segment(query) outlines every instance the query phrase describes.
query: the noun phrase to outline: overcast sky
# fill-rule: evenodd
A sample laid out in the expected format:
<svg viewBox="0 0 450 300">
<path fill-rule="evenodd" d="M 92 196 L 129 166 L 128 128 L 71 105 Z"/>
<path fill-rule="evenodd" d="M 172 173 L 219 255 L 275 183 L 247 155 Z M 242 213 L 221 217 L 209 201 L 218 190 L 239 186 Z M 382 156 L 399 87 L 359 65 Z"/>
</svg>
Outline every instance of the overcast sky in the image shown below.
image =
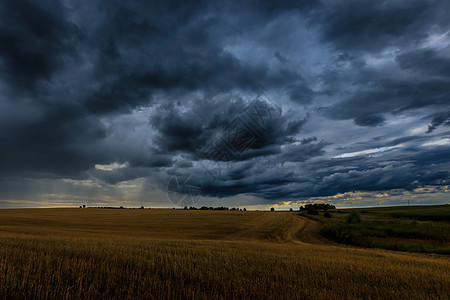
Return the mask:
<svg viewBox="0 0 450 300">
<path fill-rule="evenodd" d="M 341 207 L 403 204 L 450 203 L 450 1 L 440 1 L 195 1 L 194 5 L 181 1 L 80 1 L 2 0 L 0 6 L 0 207 L 68 206 L 72 205 L 168 207 L 190 205 L 295 208 L 309 201 L 325 201 Z"/>
</svg>

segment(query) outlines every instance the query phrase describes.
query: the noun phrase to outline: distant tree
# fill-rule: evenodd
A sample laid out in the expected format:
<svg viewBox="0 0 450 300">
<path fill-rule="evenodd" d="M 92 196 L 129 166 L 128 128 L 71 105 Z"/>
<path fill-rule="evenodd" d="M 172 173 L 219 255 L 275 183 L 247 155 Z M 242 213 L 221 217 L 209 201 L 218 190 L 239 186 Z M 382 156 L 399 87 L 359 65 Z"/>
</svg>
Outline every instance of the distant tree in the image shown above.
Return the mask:
<svg viewBox="0 0 450 300">
<path fill-rule="evenodd" d="M 294 209 L 290 208 L 290 212 L 294 211 L 292 210 Z"/>
<path fill-rule="evenodd" d="M 274 211 L 276 210 L 272 207 L 271 209 L 270 207 L 270 211 Z"/>
<path fill-rule="evenodd" d="M 124 209 L 124 207 L 122 206 L 120 206 L 120 209 Z"/>
<path fill-rule="evenodd" d="M 201 210 L 213 210 L 213 207 L 202 206 L 200 209 Z"/>
<path fill-rule="evenodd" d="M 347 216 L 346 221 L 348 223 L 361 223 L 361 217 L 359 213 L 353 211 Z"/>
<path fill-rule="evenodd" d="M 335 207 L 336 206 L 325 203 L 316 203 L 312 204 L 307 204 L 303 207 L 304 206 L 300 206 L 299 210 L 302 211 L 308 211 L 312 208 L 314 208 L 316 210 L 322 210 L 326 211 L 330 209 L 335 209 Z"/>
<path fill-rule="evenodd" d="M 140 208 L 140 209 L 144 209 L 144 208 L 143 204 Z"/>
<path fill-rule="evenodd" d="M 214 210 L 229 210 L 229 208 L 227 207 L 222 207 L 224 206 L 220 207 L 216 207 L 212 209 Z"/>
<path fill-rule="evenodd" d="M 188 207 L 186 206 L 183 208 L 186 210 L 188 210 Z"/>
<path fill-rule="evenodd" d="M 83 205 L 83 208 L 87 207 L 85 206 L 87 205 Z"/>
<path fill-rule="evenodd" d="M 81 204 L 79 207 L 80 208 L 82 208 Z"/>
<path fill-rule="evenodd" d="M 308 214 L 313 215 L 318 215 L 318 213 L 317 209 L 312 206 L 308 207 Z"/>
<path fill-rule="evenodd" d="M 247 211 L 245 207 L 243 210 L 243 211 Z"/>
</svg>

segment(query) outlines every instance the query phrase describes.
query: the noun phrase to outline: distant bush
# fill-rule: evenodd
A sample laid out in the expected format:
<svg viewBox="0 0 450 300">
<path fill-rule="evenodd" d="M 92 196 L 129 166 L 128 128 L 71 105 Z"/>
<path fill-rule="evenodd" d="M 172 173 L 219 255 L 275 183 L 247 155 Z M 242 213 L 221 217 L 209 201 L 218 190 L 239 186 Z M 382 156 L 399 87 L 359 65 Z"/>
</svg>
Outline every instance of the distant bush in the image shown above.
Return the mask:
<svg viewBox="0 0 450 300">
<path fill-rule="evenodd" d="M 352 212 L 347 216 L 346 221 L 348 223 L 361 223 L 361 217 L 359 213 L 352 211 L 354 212 Z"/>
<path fill-rule="evenodd" d="M 313 215 L 318 215 L 318 211 L 313 207 L 310 207 L 308 210 L 308 214 Z"/>
<path fill-rule="evenodd" d="M 271 211 L 275 211 L 275 209 L 273 207 L 269 210 Z"/>
<path fill-rule="evenodd" d="M 366 247 L 371 247 L 372 243 L 370 240 L 365 237 L 359 232 L 352 230 L 348 227 L 336 225 L 330 225 L 324 227 L 320 232 L 321 235 L 325 237 L 333 240 L 337 242 L 346 244 L 363 246 Z"/>
<path fill-rule="evenodd" d="M 314 208 L 316 210 L 323 210 L 325 211 L 331 209 L 335 209 L 335 206 L 330 204 L 324 203 L 317 203 L 313 204 L 307 204 L 303 207 L 304 206 L 300 206 L 299 210 L 302 211 L 308 211 L 312 208 Z"/>
<path fill-rule="evenodd" d="M 327 218 L 331 218 L 332 217 L 331 213 L 327 211 L 328 212 L 326 212 L 322 215 Z"/>
<path fill-rule="evenodd" d="M 214 210 L 229 210 L 229 208 L 227 207 L 215 207 Z"/>
</svg>

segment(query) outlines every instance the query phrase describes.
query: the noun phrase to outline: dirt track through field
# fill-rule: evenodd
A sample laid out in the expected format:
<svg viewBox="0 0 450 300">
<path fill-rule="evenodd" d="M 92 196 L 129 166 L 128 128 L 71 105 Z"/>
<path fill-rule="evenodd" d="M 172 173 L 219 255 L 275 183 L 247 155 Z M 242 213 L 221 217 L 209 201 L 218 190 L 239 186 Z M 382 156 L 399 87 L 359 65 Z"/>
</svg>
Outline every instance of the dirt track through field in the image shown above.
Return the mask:
<svg viewBox="0 0 450 300">
<path fill-rule="evenodd" d="M 300 229 L 296 232 L 295 237 L 299 241 L 311 244 L 324 245 L 337 245 L 337 244 L 324 238 L 324 237 L 320 236 L 320 231 L 323 225 L 318 222 L 304 217 L 297 216 L 303 223 Z"/>
<path fill-rule="evenodd" d="M 336 244 L 320 236 L 320 230 L 322 226 L 319 222 L 290 213 L 274 213 L 262 215 L 240 226 L 237 232 L 227 237 L 227 239 L 235 239 L 240 240 L 247 239 L 268 240 L 280 242 L 300 242 L 321 245 L 336 245 Z"/>
</svg>

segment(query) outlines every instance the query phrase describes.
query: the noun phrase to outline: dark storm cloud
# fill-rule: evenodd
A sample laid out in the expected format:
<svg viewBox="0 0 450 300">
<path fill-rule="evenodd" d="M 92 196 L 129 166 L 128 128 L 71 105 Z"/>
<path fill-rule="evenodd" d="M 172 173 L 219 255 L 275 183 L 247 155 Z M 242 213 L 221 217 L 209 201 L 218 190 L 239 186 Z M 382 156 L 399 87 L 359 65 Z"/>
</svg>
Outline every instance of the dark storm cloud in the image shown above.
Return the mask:
<svg viewBox="0 0 450 300">
<path fill-rule="evenodd" d="M 8 174 L 29 170 L 68 175 L 89 168 L 91 160 L 98 158 L 89 158 L 85 153 L 81 152 L 79 148 L 87 144 L 94 143 L 106 135 L 99 124 L 97 119 L 84 115 L 78 106 L 66 102 L 44 107 L 38 117 L 28 116 L 28 119 L 18 124 L 11 124 L 11 121 L 3 125 L 0 134 L 3 145 L 0 149 L 1 172 Z"/>
<path fill-rule="evenodd" d="M 431 133 L 432 132 L 438 127 L 442 125 L 446 126 L 450 126 L 450 111 L 446 111 L 448 112 L 437 113 L 433 115 L 433 118 L 430 125 L 428 125 L 428 128 L 427 133 Z"/>
<path fill-rule="evenodd" d="M 156 111 L 151 121 L 158 134 L 155 140 L 158 146 L 158 151 L 164 153 L 179 153 L 190 154 L 192 158 L 199 159 L 207 144 L 212 142 L 224 151 L 228 147 L 222 144 L 223 136 L 228 134 L 229 129 L 234 134 L 234 124 L 244 124 L 242 128 L 251 132 L 254 141 L 250 144 L 242 145 L 243 149 L 235 149 L 242 154 L 238 157 L 230 153 L 229 160 L 245 160 L 254 157 L 277 153 L 281 153 L 280 146 L 290 144 L 296 141 L 294 137 L 301 131 L 302 127 L 307 121 L 307 117 L 302 118 L 289 112 L 281 116 L 277 115 L 277 108 L 272 108 L 267 104 L 258 99 L 252 100 L 249 105 L 240 98 L 236 98 L 232 101 L 232 95 L 225 98 L 220 97 L 216 100 L 198 100 L 193 104 L 192 109 L 188 110 L 180 104 L 173 104 L 167 105 Z M 269 113 L 273 114 L 268 121 L 264 124 L 264 128 L 260 128 L 248 115 L 248 111 L 252 109 L 252 105 L 258 105 L 258 109 L 274 109 Z"/>
<path fill-rule="evenodd" d="M 300 80 L 297 84 L 290 87 L 289 90 L 289 95 L 291 100 L 300 104 L 310 104 L 313 100 L 314 92 L 308 85 L 304 80 Z"/>
<path fill-rule="evenodd" d="M 355 124 L 359 125 L 360 126 L 375 126 L 379 125 L 383 123 L 385 119 L 382 116 L 378 115 L 367 115 L 363 116 L 357 116 L 354 120 Z"/>
<path fill-rule="evenodd" d="M 1 76 L 10 84 L 15 85 L 19 89 L 34 89 L 37 81 L 43 80 L 50 81 L 55 70 L 61 67 L 63 55 L 76 55 L 76 45 L 81 37 L 76 27 L 65 19 L 65 10 L 58 2 L 48 1 L 44 3 L 24 0 L 5 0 L 0 5 L 0 61 L 3 66 Z"/>
<path fill-rule="evenodd" d="M 312 142 L 317 141 L 317 137 L 313 136 L 315 137 L 305 138 L 304 137 L 301 141 L 301 144 L 307 144 Z"/>
<path fill-rule="evenodd" d="M 245 1 L 198 1 L 188 4 L 181 1 L 65 1 L 7 0 L 0 3 L 0 166 L 0 186 L 5 186 L 8 176 L 39 178 L 47 185 L 52 180 L 66 180 L 63 185 L 73 193 L 79 185 L 109 187 L 141 178 L 156 182 L 163 191 L 167 186 L 167 176 L 194 174 L 202 181 L 202 195 L 224 197 L 246 194 L 272 200 L 329 196 L 354 190 L 381 191 L 392 189 L 412 190 L 425 185 L 438 186 L 449 184 L 448 136 L 450 92 L 449 3 L 445 1 Z M 201 155 L 206 146 L 229 133 L 225 131 L 236 125 L 249 130 L 251 142 L 226 140 L 229 157 L 208 159 Z M 259 95 L 271 95 L 274 112 L 261 126 L 256 117 L 248 117 L 248 105 Z M 215 176 L 202 164 L 208 162 L 219 172 Z M 263 112 L 266 102 L 257 100 Z"/>
<path fill-rule="evenodd" d="M 315 21 L 319 23 L 323 40 L 332 44 L 341 50 L 375 51 L 395 45 L 407 44 L 411 41 L 418 41 L 427 37 L 430 27 L 441 28 L 448 28 L 449 21 L 446 13 L 450 7 L 448 2 L 436 0 L 426 1 L 421 0 L 377 1 L 356 1 L 340 1 L 328 3 L 319 12 Z"/>
<path fill-rule="evenodd" d="M 241 24 L 243 20 L 229 21 L 231 9 L 237 9 L 234 3 L 219 5 L 212 3 L 198 3 L 193 6 L 175 2 L 170 4 L 163 2 L 150 3 L 142 2 L 130 4 L 117 2 L 113 5 L 105 7 L 107 12 L 105 19 L 95 30 L 79 25 L 88 38 L 88 42 L 99 54 L 94 77 L 100 82 L 100 86 L 86 100 L 87 107 L 96 113 L 132 107 L 149 101 L 153 93 L 161 90 L 180 94 L 199 90 L 212 95 L 237 89 L 258 92 L 269 87 L 282 87 L 293 82 L 300 82 L 292 87 L 294 98 L 299 100 L 304 93 L 309 98 L 309 91 L 300 74 L 288 68 L 273 70 L 264 65 L 253 65 L 236 57 L 222 47 L 220 38 L 224 39 L 234 35 L 227 27 L 243 30 L 263 24 L 289 8 L 307 9 L 313 1 L 307 1 L 303 4 L 288 4 L 275 5 L 269 0 L 267 4 L 258 3 L 254 12 L 251 7 L 242 6 L 240 10 L 242 15 L 248 14 L 246 21 Z"/>
<path fill-rule="evenodd" d="M 356 190 L 363 191 L 382 191 L 394 189 L 401 189 L 412 190 L 426 185 L 439 186 L 444 186 L 450 183 L 448 170 L 446 168 L 450 167 L 448 160 L 449 149 L 430 151 L 429 153 L 413 154 L 408 154 L 408 151 L 402 152 L 403 159 L 398 160 L 398 157 L 392 157 L 393 161 L 378 162 L 376 157 L 363 157 L 340 159 L 316 161 L 302 165 L 302 173 L 308 175 L 304 176 L 297 172 L 280 172 L 280 168 L 270 171 L 262 170 L 255 166 L 252 170 L 246 169 L 246 177 L 242 176 L 234 180 L 228 180 L 226 185 L 221 182 L 211 182 L 211 185 L 204 185 L 205 191 L 212 195 L 225 196 L 236 195 L 242 193 L 246 193 L 268 199 L 292 199 L 327 196 L 332 196 L 338 193 L 344 193 Z M 432 168 L 432 164 L 439 164 L 441 168 Z M 245 189 L 245 185 L 252 185 L 252 189 Z M 263 172 L 257 177 L 251 177 L 258 172 Z"/>
<path fill-rule="evenodd" d="M 105 130 L 95 116 L 121 113 L 152 102 L 152 96 L 155 92 L 178 97 L 184 93 L 200 91 L 210 95 L 237 90 L 259 91 L 266 87 L 280 87 L 302 79 L 301 75 L 289 69 L 272 70 L 265 65 L 251 65 L 223 49 L 216 36 L 226 36 L 234 34 L 226 31 L 228 12 L 235 5 L 224 6 L 223 11 L 213 3 L 198 3 L 194 5 L 160 2 L 113 3 L 95 2 L 89 4 L 29 1 L 18 1 L 6 1 L 1 4 L 0 49 L 2 72 L 1 77 L 10 89 L 7 101 L 44 103 L 36 108 L 37 121 L 20 123 L 12 119 L 2 132 L 7 146 L 3 148 L 4 170 L 26 168 L 63 174 L 84 169 L 96 162 L 107 162 L 110 157 L 99 159 L 100 155 L 80 151 L 77 144 L 95 143 L 105 137 Z M 297 7 L 292 3 L 279 6 L 269 2 L 258 6 L 259 11 L 242 11 L 248 14 L 249 26 L 260 24 L 288 9 Z M 167 147 L 168 151 L 184 149 L 189 141 L 176 141 L 170 138 L 178 134 L 182 138 L 197 134 L 190 124 L 173 124 L 160 133 L 168 136 L 160 138 L 172 144 Z M 73 90 L 73 98 L 53 91 L 63 72 L 86 72 L 76 68 L 80 63 L 92 66 L 86 76 L 92 81 L 87 85 L 77 82 L 77 77 L 68 78 L 62 88 Z M 312 1 L 297 5 L 300 10 L 310 8 Z M 22 96 L 23 88 L 35 91 L 31 96 Z M 164 163 L 143 163 L 148 166 L 169 164 L 166 159 Z M 92 15 L 101 16 L 92 20 Z"/>
<path fill-rule="evenodd" d="M 431 106 L 438 107 L 448 107 L 450 95 L 450 80 L 446 79 L 411 79 L 407 80 L 370 78 L 372 81 L 369 87 L 363 85 L 359 91 L 346 100 L 322 109 L 325 115 L 333 119 L 353 119 L 357 125 L 364 126 L 373 126 L 382 124 L 385 118 L 382 114 L 395 114 L 403 111 Z"/>
<path fill-rule="evenodd" d="M 401 68 L 418 72 L 420 74 L 432 75 L 450 77 L 450 57 L 446 57 L 436 51 L 429 49 L 421 49 L 400 54 L 396 58 Z M 448 55 L 448 48 L 446 51 L 442 51 Z"/>
<path fill-rule="evenodd" d="M 183 112 L 184 108 L 181 103 L 173 103 L 162 106 L 154 115 L 151 119 L 152 126 L 157 130 L 158 134 L 155 141 L 159 147 L 160 151 L 169 153 L 172 152 L 179 152 L 194 153 L 204 146 L 207 141 L 218 131 L 226 127 L 231 120 L 245 109 L 245 103 L 239 98 L 232 97 L 215 101 L 198 100 L 194 102 L 192 108 Z"/>
<path fill-rule="evenodd" d="M 178 53 L 178 58 L 169 57 L 155 62 L 146 68 L 143 64 L 140 70 L 132 70 L 133 74 L 127 75 L 120 74 L 111 82 L 106 83 L 88 99 L 87 107 L 96 112 L 116 110 L 123 107 L 133 107 L 149 99 L 152 92 L 160 90 L 183 92 L 200 90 L 213 95 L 220 92 L 226 92 L 235 89 L 247 90 L 255 92 L 261 91 L 268 86 L 283 86 L 285 80 L 292 82 L 301 76 L 288 70 L 284 70 L 274 73 L 264 66 L 252 66 L 240 61 L 230 54 L 225 52 L 221 49 L 207 49 L 192 53 Z M 108 67 L 101 73 L 106 74 Z M 156 51 L 164 51 L 163 48 Z"/>
<path fill-rule="evenodd" d="M 324 109 L 325 114 L 333 119 L 353 119 L 358 126 L 374 126 L 383 125 L 387 114 L 401 112 L 405 110 L 421 108 L 427 106 L 448 106 L 450 93 L 448 73 L 449 65 L 449 52 L 448 47 L 438 50 L 427 47 L 414 48 L 430 39 L 432 34 L 448 34 L 449 20 L 444 12 L 450 8 L 449 3 L 441 1 L 339 1 L 316 11 L 317 16 L 313 21 L 324 21 L 317 24 L 322 39 L 341 53 L 336 56 L 335 64 L 324 71 L 322 77 L 325 89 L 320 92 L 331 95 L 338 90 L 346 87 L 345 82 L 351 83 L 355 92 L 350 96 L 344 96 L 345 100 Z M 397 66 L 404 73 L 396 72 L 393 65 L 376 67 L 367 65 L 364 55 L 381 56 L 384 50 L 392 47 L 399 49 L 394 53 Z M 350 68 L 344 66 L 350 64 Z"/>
</svg>

